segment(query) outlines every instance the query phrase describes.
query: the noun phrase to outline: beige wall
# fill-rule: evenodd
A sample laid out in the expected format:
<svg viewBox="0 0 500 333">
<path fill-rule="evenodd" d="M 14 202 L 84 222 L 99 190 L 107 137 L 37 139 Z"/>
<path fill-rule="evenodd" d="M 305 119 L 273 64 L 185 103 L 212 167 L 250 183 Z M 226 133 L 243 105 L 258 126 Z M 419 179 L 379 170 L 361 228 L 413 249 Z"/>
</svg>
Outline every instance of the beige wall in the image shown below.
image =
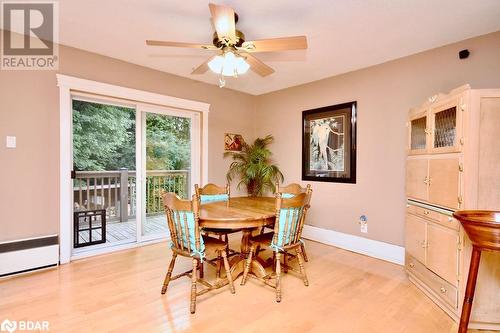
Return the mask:
<svg viewBox="0 0 500 333">
<path fill-rule="evenodd" d="M 56 85 L 56 73 L 52 71 L 0 71 L 0 241 L 10 240 L 57 233 L 59 226 L 59 122 L 59 91 Z M 209 181 L 225 183 L 225 171 L 230 161 L 222 159 L 223 147 L 223 132 L 241 133 L 244 137 L 251 138 L 253 133 L 252 123 L 254 110 L 253 96 L 164 73 L 99 55 L 72 48 L 61 46 L 60 51 L 60 68 L 59 73 L 168 95 L 210 103 L 209 126 Z M 17 149 L 6 149 L 4 140 L 7 135 L 17 136 Z"/>
<path fill-rule="evenodd" d="M 286 182 L 301 181 L 301 118 L 303 110 L 352 101 L 358 101 L 357 172 L 357 184 L 324 183 L 318 182 L 312 183 L 314 191 L 308 224 L 403 246 L 404 218 L 405 202 L 404 198 L 406 115 L 409 108 L 423 103 L 426 98 L 438 92 L 444 92 L 468 82 L 474 88 L 500 88 L 500 32 L 436 49 L 376 66 L 257 97 L 257 113 L 254 133 L 259 136 L 270 133 L 274 134 L 276 140 L 272 150 L 286 177 Z M 358 220 L 363 213 L 368 217 L 368 234 L 360 234 Z M 471 52 L 470 59 L 458 60 L 458 51 L 467 47 Z"/>
</svg>

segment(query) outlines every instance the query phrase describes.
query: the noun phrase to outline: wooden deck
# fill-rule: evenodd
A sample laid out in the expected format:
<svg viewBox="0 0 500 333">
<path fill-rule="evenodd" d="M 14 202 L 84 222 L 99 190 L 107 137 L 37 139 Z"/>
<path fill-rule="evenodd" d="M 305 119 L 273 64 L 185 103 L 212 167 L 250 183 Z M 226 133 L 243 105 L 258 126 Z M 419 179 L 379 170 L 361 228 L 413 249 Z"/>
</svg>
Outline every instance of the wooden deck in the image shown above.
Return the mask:
<svg viewBox="0 0 500 333">
<path fill-rule="evenodd" d="M 117 221 L 107 222 L 106 229 L 106 243 L 111 243 L 120 242 L 128 240 L 136 240 L 136 219 L 130 219 L 126 222 L 121 222 Z M 146 220 L 143 224 L 144 232 L 145 235 L 159 234 L 163 233 L 168 234 L 168 228 L 164 214 L 158 214 L 160 215 L 147 216 Z M 80 242 L 89 242 L 89 236 L 88 232 L 81 232 L 79 236 L 80 238 Z M 101 230 L 92 230 L 92 239 L 97 240 L 101 239 Z"/>
</svg>

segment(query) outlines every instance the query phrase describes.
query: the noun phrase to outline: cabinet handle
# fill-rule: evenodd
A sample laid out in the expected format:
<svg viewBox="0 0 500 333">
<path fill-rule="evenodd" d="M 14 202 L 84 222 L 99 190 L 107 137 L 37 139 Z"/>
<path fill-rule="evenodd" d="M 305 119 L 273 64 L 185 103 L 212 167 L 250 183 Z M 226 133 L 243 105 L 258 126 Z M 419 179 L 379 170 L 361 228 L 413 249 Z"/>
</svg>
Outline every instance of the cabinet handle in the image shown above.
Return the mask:
<svg viewBox="0 0 500 333">
<path fill-rule="evenodd" d="M 429 211 L 425 210 L 424 213 L 424 215 L 429 215 Z"/>
<path fill-rule="evenodd" d="M 447 291 L 447 289 L 443 287 L 441 287 L 440 290 L 442 294 L 445 294 Z"/>
<path fill-rule="evenodd" d="M 412 268 L 416 267 L 414 266 L 416 265 L 412 262 L 408 265 Z"/>
</svg>

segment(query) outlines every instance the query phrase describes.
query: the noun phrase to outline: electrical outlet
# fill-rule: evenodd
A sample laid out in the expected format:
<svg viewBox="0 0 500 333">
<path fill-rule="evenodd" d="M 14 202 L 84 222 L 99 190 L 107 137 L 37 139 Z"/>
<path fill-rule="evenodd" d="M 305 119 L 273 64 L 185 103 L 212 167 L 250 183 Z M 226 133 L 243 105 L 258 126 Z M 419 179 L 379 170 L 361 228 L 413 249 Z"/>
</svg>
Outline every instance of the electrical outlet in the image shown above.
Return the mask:
<svg viewBox="0 0 500 333">
<path fill-rule="evenodd" d="M 363 233 L 368 233 L 368 229 L 367 218 L 365 215 L 361 215 L 359 219 L 360 228 L 360 232 Z"/>
</svg>

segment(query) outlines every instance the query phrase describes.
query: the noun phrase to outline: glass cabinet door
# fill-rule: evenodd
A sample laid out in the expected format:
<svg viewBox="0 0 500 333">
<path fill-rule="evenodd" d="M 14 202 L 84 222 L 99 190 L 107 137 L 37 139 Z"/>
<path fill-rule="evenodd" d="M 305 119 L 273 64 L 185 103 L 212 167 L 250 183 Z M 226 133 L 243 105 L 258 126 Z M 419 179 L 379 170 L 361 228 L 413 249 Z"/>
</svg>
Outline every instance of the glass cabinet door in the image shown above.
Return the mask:
<svg viewBox="0 0 500 333">
<path fill-rule="evenodd" d="M 460 142 L 461 138 L 461 119 L 462 109 L 464 106 L 461 102 L 462 98 L 456 98 L 448 102 L 432 108 L 431 115 L 432 128 L 431 143 L 431 152 L 435 153 L 456 152 L 460 151 L 462 143 Z"/>
<path fill-rule="evenodd" d="M 415 154 L 421 154 L 427 152 L 427 139 L 428 135 L 427 116 L 427 112 L 422 112 L 424 113 L 419 113 L 410 118 L 410 121 L 408 125 L 409 129 L 409 138 L 408 149 L 410 155 Z"/>
<path fill-rule="evenodd" d="M 456 126 L 456 117 L 457 111 L 455 106 L 438 112 L 434 113 L 434 123 L 433 148 L 453 147 L 456 142 L 457 127 Z"/>
</svg>

